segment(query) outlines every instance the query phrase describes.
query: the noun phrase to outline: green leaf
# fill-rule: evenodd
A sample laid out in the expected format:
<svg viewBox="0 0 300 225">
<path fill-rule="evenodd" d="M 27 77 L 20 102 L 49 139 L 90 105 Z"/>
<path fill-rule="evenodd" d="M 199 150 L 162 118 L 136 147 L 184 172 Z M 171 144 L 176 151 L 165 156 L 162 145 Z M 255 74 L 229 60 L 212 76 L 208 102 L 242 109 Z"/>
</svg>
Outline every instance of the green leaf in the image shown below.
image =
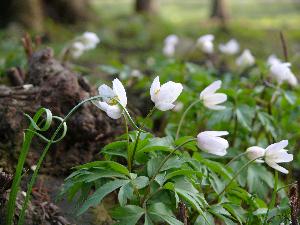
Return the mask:
<svg viewBox="0 0 300 225">
<path fill-rule="evenodd" d="M 127 159 L 127 150 L 126 152 L 127 146 L 127 141 L 117 141 L 112 143 L 111 143 L 107 145 L 102 149 L 100 153 L 103 154 L 107 154 L 113 156 L 118 156 L 123 157 Z"/>
<path fill-rule="evenodd" d="M 129 183 L 125 185 L 120 188 L 118 195 L 118 200 L 120 204 L 120 206 L 124 207 L 127 203 L 127 199 L 131 199 L 133 196 L 134 189 L 132 187 L 130 183 Z"/>
<path fill-rule="evenodd" d="M 112 217 L 119 221 L 115 224 L 118 225 L 135 225 L 139 220 L 144 213 L 145 213 L 143 208 L 140 207 L 135 205 L 128 205 L 124 207 L 119 207 L 112 211 Z"/>
<path fill-rule="evenodd" d="M 267 131 L 271 133 L 274 138 L 277 138 L 277 135 L 276 130 L 274 126 L 274 118 L 272 116 L 265 112 L 258 112 L 258 118 L 262 125 Z"/>
<path fill-rule="evenodd" d="M 149 178 L 145 176 L 140 176 L 136 178 L 131 182 L 137 189 L 141 189 L 147 186 L 149 182 Z"/>
<path fill-rule="evenodd" d="M 177 170 L 167 174 L 166 176 L 166 180 L 168 180 L 174 177 L 184 175 L 188 177 L 193 176 L 191 175 L 196 175 L 197 177 L 201 177 L 203 176 L 203 172 L 202 174 L 201 172 L 189 169 L 180 169 L 182 170 Z"/>
<path fill-rule="evenodd" d="M 208 212 L 203 212 L 203 214 L 198 216 L 194 224 L 195 225 L 213 225 L 215 224 L 213 216 Z M 205 219 L 206 217 L 206 221 Z"/>
<path fill-rule="evenodd" d="M 75 169 L 89 169 L 95 167 L 104 168 L 106 169 L 115 171 L 123 174 L 129 176 L 129 172 L 127 168 L 124 166 L 116 162 L 112 161 L 95 161 L 86 164 L 75 167 Z"/>
<path fill-rule="evenodd" d="M 145 220 L 144 225 L 154 225 L 154 224 L 151 219 L 149 214 L 147 212 L 145 215 Z"/>
<path fill-rule="evenodd" d="M 249 131 L 251 131 L 251 123 L 254 116 L 254 109 L 246 105 L 240 105 L 236 110 L 236 114 L 238 122 Z"/>
<path fill-rule="evenodd" d="M 105 184 L 96 190 L 84 203 L 78 211 L 77 215 L 78 214 L 79 215 L 85 212 L 89 207 L 94 206 L 95 206 L 101 202 L 104 197 L 113 191 L 130 182 L 130 180 L 114 180 Z"/>
</svg>

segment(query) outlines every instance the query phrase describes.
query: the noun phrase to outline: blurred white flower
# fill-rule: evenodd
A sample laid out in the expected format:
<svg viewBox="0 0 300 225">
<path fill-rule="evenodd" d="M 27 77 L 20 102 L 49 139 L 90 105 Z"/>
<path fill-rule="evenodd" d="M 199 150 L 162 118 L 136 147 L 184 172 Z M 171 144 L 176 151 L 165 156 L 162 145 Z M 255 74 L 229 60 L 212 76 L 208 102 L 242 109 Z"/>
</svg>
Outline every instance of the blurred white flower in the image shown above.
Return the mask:
<svg viewBox="0 0 300 225">
<path fill-rule="evenodd" d="M 281 84 L 285 81 L 287 81 L 290 85 L 295 86 L 298 84 L 297 78 L 296 77 L 292 72 L 290 68 L 291 64 L 289 63 L 274 63 L 270 68 L 270 76 L 276 80 L 279 84 Z"/>
<path fill-rule="evenodd" d="M 22 193 L 23 197 L 27 197 L 25 196 L 27 195 L 25 191 L 21 191 L 21 195 Z"/>
<path fill-rule="evenodd" d="M 167 36 L 164 41 L 163 54 L 168 57 L 173 57 L 175 53 L 176 45 L 177 45 L 179 41 L 178 37 L 174 34 Z"/>
<path fill-rule="evenodd" d="M 159 76 L 157 76 L 154 80 L 151 86 L 150 90 L 151 100 L 155 103 L 155 107 L 160 110 L 162 111 L 166 111 L 174 108 L 176 106 L 172 103 L 174 103 L 181 93 L 183 89 L 183 87 L 181 83 L 177 83 L 170 81 L 162 85 L 160 85 Z"/>
<path fill-rule="evenodd" d="M 142 73 L 138 70 L 137 69 L 133 69 L 131 72 L 131 76 L 137 78 L 141 78 L 142 77 Z"/>
<path fill-rule="evenodd" d="M 94 101 L 93 103 L 102 110 L 106 112 L 108 116 L 112 118 L 113 119 L 119 119 L 122 115 L 123 109 L 119 106 L 118 101 L 119 101 L 122 106 L 126 108 L 127 102 L 127 98 L 125 89 L 121 82 L 117 79 L 114 79 L 112 83 L 113 83 L 113 87 L 112 89 L 108 86 L 104 84 L 102 85 L 98 88 L 99 94 L 102 98 L 102 101 Z"/>
<path fill-rule="evenodd" d="M 32 171 L 35 171 L 37 167 L 37 165 L 33 165 L 30 167 Z"/>
<path fill-rule="evenodd" d="M 197 135 L 197 139 L 198 147 L 202 150 L 204 151 L 215 155 L 222 156 L 226 155 L 227 151 L 226 151 L 229 146 L 227 139 L 221 138 L 221 136 L 228 135 L 228 132 L 226 131 L 205 131 L 203 132 L 202 132 Z"/>
<path fill-rule="evenodd" d="M 238 53 L 239 49 L 239 44 L 235 39 L 231 39 L 231 40 L 224 44 L 220 44 L 219 46 L 219 50 L 223 53 L 225 54 L 232 55 Z"/>
<path fill-rule="evenodd" d="M 277 64 L 278 64 L 282 63 L 280 59 L 276 57 L 278 56 L 275 55 L 273 54 L 269 56 L 267 60 L 267 65 L 270 66 Z"/>
<path fill-rule="evenodd" d="M 289 151 L 284 149 L 288 144 L 288 140 L 284 140 L 277 143 L 272 144 L 267 147 L 265 151 L 265 161 L 268 165 L 274 169 L 279 171 L 285 174 L 288 174 L 288 170 L 278 165 L 278 163 L 291 162 L 293 159 L 293 154 L 288 154 L 287 151 Z"/>
<path fill-rule="evenodd" d="M 198 38 L 197 42 L 197 46 L 199 46 L 203 52 L 208 53 L 206 54 L 210 54 L 213 53 L 214 49 L 214 43 L 213 45 L 214 35 L 210 34 L 206 34 L 208 35 L 204 35 Z"/>
<path fill-rule="evenodd" d="M 84 46 L 86 50 L 92 49 L 95 48 L 100 41 L 99 37 L 94 33 L 92 32 L 84 32 L 82 36 L 79 38 L 82 43 Z"/>
<path fill-rule="evenodd" d="M 253 66 L 255 62 L 255 58 L 254 57 L 251 53 L 249 49 L 245 49 L 241 55 L 236 59 L 236 63 L 238 66 L 243 68 Z"/>
<path fill-rule="evenodd" d="M 84 45 L 80 42 L 76 41 L 77 42 L 72 43 L 71 47 L 69 48 L 69 52 L 72 58 L 79 58 L 84 52 L 86 50 Z"/>
<path fill-rule="evenodd" d="M 33 86 L 32 84 L 24 84 L 23 87 L 25 90 L 28 90 L 34 87 Z"/>
<path fill-rule="evenodd" d="M 182 110 L 184 106 L 184 104 L 183 103 L 179 101 L 180 102 L 176 102 L 175 104 L 175 108 L 174 106 L 173 111 L 178 112 Z"/>
<path fill-rule="evenodd" d="M 225 109 L 225 106 L 221 106 L 219 105 L 227 100 L 227 95 L 223 93 L 215 93 L 217 90 L 221 88 L 222 82 L 223 81 L 219 80 L 214 82 L 204 89 L 200 94 L 200 98 L 203 102 L 204 105 L 208 108 L 214 110 L 221 110 Z"/>
<path fill-rule="evenodd" d="M 265 149 L 257 146 L 251 146 L 253 147 L 249 147 L 246 151 L 246 154 L 249 159 L 252 160 L 256 159 L 255 161 L 259 163 L 263 163 L 265 161 L 259 158 L 263 158 L 265 154 Z M 260 159 L 257 159 L 258 158 Z"/>
</svg>

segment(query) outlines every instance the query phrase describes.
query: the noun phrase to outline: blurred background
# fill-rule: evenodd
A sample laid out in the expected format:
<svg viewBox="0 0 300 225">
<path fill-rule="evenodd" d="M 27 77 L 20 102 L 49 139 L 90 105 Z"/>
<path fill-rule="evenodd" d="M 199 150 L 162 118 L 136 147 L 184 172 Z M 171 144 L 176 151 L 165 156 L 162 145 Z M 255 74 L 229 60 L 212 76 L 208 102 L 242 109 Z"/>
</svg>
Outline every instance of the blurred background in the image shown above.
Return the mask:
<svg viewBox="0 0 300 225">
<path fill-rule="evenodd" d="M 93 31 L 100 37 L 101 42 L 96 49 L 85 54 L 77 60 L 76 64 L 81 64 L 92 68 L 100 64 L 110 64 L 116 66 L 121 63 L 140 68 L 145 65 L 150 56 L 161 55 L 164 37 L 172 33 L 178 35 L 188 46 L 200 36 L 207 33 L 213 33 L 218 41 L 226 41 L 231 38 L 236 38 L 241 44 L 241 48 L 250 48 L 255 57 L 264 58 L 273 53 L 282 58 L 282 50 L 278 31 L 283 31 L 288 47 L 289 59 L 295 66 L 299 68 L 300 34 L 299 24 L 300 18 L 300 0 L 164 0 L 78 0 L 74 1 L 60 0 L 13 0 L 0 2 L 0 13 L 0 68 L 2 72 L 6 68 L 18 65 L 25 65 L 20 38 L 27 32 L 41 37 L 42 44 L 53 47 L 57 56 L 68 42 L 85 31 Z"/>
</svg>

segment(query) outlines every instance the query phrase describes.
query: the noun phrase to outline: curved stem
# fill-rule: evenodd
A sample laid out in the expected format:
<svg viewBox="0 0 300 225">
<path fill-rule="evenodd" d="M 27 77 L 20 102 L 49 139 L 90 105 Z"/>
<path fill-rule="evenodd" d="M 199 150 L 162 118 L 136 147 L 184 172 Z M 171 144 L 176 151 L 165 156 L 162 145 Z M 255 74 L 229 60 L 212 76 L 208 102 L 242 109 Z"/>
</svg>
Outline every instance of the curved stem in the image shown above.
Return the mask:
<svg viewBox="0 0 300 225">
<path fill-rule="evenodd" d="M 225 187 L 217 196 L 218 199 L 227 189 L 239 174 L 252 163 L 258 159 L 262 157 L 258 157 L 254 159 L 249 161 L 240 168 L 234 175 L 229 182 Z"/>
<path fill-rule="evenodd" d="M 189 110 L 195 105 L 200 102 L 201 102 L 201 99 L 197 99 L 197 100 L 191 103 L 187 109 L 186 107 L 186 109 L 182 115 L 182 116 L 179 123 L 176 133 L 175 141 L 177 139 L 178 139 L 181 128 L 185 118 Z"/>
<path fill-rule="evenodd" d="M 50 140 L 44 149 L 38 161 L 37 166 L 32 177 L 28 186 L 28 187 L 25 200 L 24 201 L 20 215 L 18 223 L 18 225 L 22 225 L 24 221 L 25 216 L 25 212 L 27 208 L 28 203 L 31 197 L 31 193 L 33 186 L 35 183 L 38 173 L 40 167 L 50 147 L 53 143 L 60 130 L 69 117 L 82 105 L 87 102 L 90 101 L 100 98 L 102 96 L 94 96 L 85 100 L 84 100 L 71 109 L 71 110 L 61 122 L 55 131 Z"/>
<path fill-rule="evenodd" d="M 271 201 L 268 207 L 267 212 L 264 219 L 264 223 L 263 223 L 264 225 L 267 224 L 268 216 L 269 212 L 271 208 L 274 208 L 276 200 L 277 191 L 278 183 L 278 172 L 279 171 L 275 170 L 274 181 L 274 187 L 273 189 Z"/>
<path fill-rule="evenodd" d="M 226 167 L 227 167 L 234 161 L 235 161 L 243 156 L 247 154 L 247 152 L 242 152 L 244 153 L 241 153 L 238 155 L 232 158 L 225 166 Z"/>
</svg>

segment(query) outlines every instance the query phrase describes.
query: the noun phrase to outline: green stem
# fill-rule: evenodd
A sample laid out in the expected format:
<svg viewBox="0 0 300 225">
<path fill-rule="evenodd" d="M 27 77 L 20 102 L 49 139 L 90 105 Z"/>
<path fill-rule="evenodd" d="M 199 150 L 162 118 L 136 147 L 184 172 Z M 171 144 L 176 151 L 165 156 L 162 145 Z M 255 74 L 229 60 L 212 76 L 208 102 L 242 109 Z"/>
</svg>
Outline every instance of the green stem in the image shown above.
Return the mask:
<svg viewBox="0 0 300 225">
<path fill-rule="evenodd" d="M 247 154 L 247 152 L 242 152 L 244 153 L 241 153 L 238 155 L 232 158 L 225 166 L 226 167 L 227 167 L 234 161 L 235 161 L 243 156 Z"/>
<path fill-rule="evenodd" d="M 185 118 L 188 112 L 193 106 L 202 101 L 201 99 L 197 99 L 197 100 L 191 103 L 187 109 L 186 107 L 186 109 L 182 115 L 182 116 L 179 123 L 176 134 L 176 136 L 175 140 L 177 140 L 179 136 L 180 131 Z"/>
<path fill-rule="evenodd" d="M 44 149 L 41 156 L 38 161 L 36 169 L 32 177 L 28 186 L 28 187 L 25 200 L 23 204 L 18 223 L 18 225 L 22 225 L 24 223 L 25 213 L 29 201 L 31 196 L 31 192 L 36 180 L 38 173 L 40 167 L 50 147 L 55 140 L 56 137 L 61 129 L 64 125 L 64 124 L 67 120 L 80 106 L 89 101 L 95 100 L 101 97 L 102 96 L 95 96 L 84 100 L 74 107 L 66 116 L 61 122 L 55 131 L 50 140 Z M 12 213 L 10 211 L 7 225 L 13 224 L 12 223 L 14 214 L 15 206 Z M 30 141 L 28 146 L 28 150 L 30 146 Z M 12 199 L 12 201 L 16 201 L 16 197 L 15 199 Z M 32 131 L 30 133 L 33 135 Z M 13 197 L 17 196 L 15 195 L 16 196 L 11 196 Z"/>
<path fill-rule="evenodd" d="M 143 201 L 142 200 L 143 204 L 149 195 L 150 193 L 150 186 L 152 182 L 153 182 L 160 171 L 161 169 L 164 165 L 175 152 L 180 148 L 188 143 L 192 142 L 196 140 L 196 138 L 192 138 L 194 139 L 190 139 L 175 147 L 163 160 L 160 164 L 158 168 L 154 174 L 151 178 L 149 182 L 149 185 Z"/>
<path fill-rule="evenodd" d="M 132 161 L 134 160 L 138 144 L 142 130 L 138 130 L 138 133 L 136 138 L 134 147 L 133 152 L 131 157 Z M 145 128 L 144 127 L 144 125 L 147 119 L 152 115 L 156 108 L 154 106 L 149 112 L 145 118 L 141 125 L 141 129 Z"/>
<path fill-rule="evenodd" d="M 262 157 L 259 157 L 254 159 L 250 161 L 249 161 L 240 168 L 234 175 L 229 182 L 221 192 L 217 195 L 217 199 L 223 194 L 235 179 L 240 173 L 252 163 L 256 160 Z"/>
<path fill-rule="evenodd" d="M 131 156 L 129 142 L 129 135 L 128 124 L 126 116 L 123 114 L 125 129 L 125 130 L 127 137 L 127 156 L 128 170 L 131 172 L 132 165 L 131 160 Z"/>
<path fill-rule="evenodd" d="M 274 187 L 273 189 L 271 201 L 268 207 L 268 208 L 267 212 L 265 216 L 264 223 L 263 223 L 264 225 L 267 224 L 268 216 L 270 209 L 274 208 L 276 200 L 277 191 L 278 183 L 278 172 L 279 171 L 275 170 L 274 183 Z"/>
</svg>

